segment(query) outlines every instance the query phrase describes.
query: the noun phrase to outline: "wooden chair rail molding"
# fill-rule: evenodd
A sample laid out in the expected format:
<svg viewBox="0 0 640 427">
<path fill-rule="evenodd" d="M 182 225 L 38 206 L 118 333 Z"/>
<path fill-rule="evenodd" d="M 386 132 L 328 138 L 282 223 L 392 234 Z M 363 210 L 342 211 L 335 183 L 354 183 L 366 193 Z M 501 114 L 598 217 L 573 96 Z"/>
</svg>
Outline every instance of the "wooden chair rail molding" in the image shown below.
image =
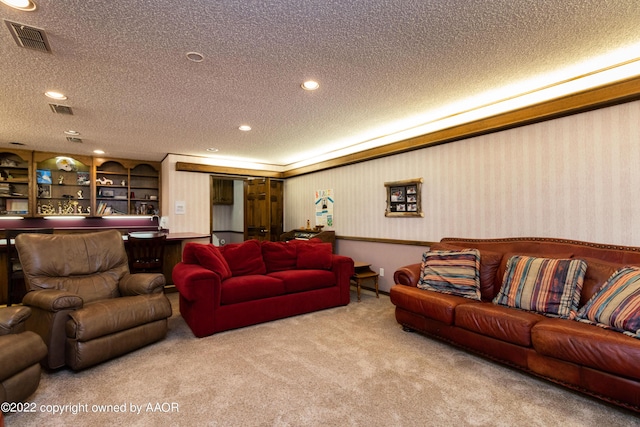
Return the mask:
<svg viewBox="0 0 640 427">
<path fill-rule="evenodd" d="M 336 235 L 336 240 L 342 240 L 357 241 L 375 243 L 394 244 L 416 246 L 430 246 L 436 242 L 425 241 L 403 240 L 396 239 L 376 238 L 359 237 L 349 236 L 340 236 Z"/>
<path fill-rule="evenodd" d="M 640 99 L 640 76 L 593 89 L 573 94 L 516 110 L 500 114 L 394 143 L 311 165 L 281 172 L 223 167 L 182 162 L 176 162 L 176 171 L 183 171 L 226 174 L 230 175 L 281 178 L 288 178 L 388 156 L 495 132 L 516 127 L 544 121 Z"/>
</svg>

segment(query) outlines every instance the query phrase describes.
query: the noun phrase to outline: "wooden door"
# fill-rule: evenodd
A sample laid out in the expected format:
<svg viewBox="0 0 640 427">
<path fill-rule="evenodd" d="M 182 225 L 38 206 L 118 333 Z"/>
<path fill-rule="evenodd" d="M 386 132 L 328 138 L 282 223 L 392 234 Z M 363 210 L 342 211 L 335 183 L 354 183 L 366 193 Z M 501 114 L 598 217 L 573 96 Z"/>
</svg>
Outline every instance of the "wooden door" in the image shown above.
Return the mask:
<svg viewBox="0 0 640 427">
<path fill-rule="evenodd" d="M 244 210 L 245 228 L 244 236 L 245 240 L 253 239 L 271 241 L 278 241 L 283 231 L 283 185 L 282 181 L 265 178 L 251 178 L 244 181 L 245 206 Z"/>
</svg>

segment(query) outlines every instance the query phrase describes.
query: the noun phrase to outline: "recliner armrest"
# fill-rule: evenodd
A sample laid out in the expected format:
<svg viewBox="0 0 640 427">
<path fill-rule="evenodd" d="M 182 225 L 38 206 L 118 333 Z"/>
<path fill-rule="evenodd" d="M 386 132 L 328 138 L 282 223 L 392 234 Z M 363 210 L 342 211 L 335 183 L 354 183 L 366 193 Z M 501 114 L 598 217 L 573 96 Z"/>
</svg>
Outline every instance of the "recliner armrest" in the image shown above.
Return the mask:
<svg viewBox="0 0 640 427">
<path fill-rule="evenodd" d="M 31 315 L 31 308 L 24 306 L 13 306 L 0 309 L 0 335 L 16 334 L 25 331 L 25 325 L 24 321 Z"/>
<path fill-rule="evenodd" d="M 23 305 L 36 307 L 46 311 L 55 312 L 63 310 L 75 310 L 83 307 L 83 301 L 81 297 L 65 290 L 45 289 L 28 292 L 23 299 Z"/>
<path fill-rule="evenodd" d="M 134 274 L 126 274 L 119 283 L 119 288 L 121 296 L 128 296 L 143 295 L 162 292 L 166 281 L 164 275 L 159 273 L 136 273 Z"/>
</svg>

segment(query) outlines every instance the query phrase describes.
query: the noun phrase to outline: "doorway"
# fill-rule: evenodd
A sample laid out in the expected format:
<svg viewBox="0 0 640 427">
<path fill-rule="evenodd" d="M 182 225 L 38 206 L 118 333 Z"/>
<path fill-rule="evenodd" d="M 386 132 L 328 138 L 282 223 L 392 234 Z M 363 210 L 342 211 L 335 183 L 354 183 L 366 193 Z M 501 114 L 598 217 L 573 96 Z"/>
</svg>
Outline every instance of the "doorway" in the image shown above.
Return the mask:
<svg viewBox="0 0 640 427">
<path fill-rule="evenodd" d="M 222 245 L 228 243 L 237 243 L 250 239 L 278 241 L 283 231 L 283 181 L 271 178 L 235 177 L 216 175 L 210 175 L 210 200 L 211 204 L 210 227 L 212 235 L 212 242 L 217 245 Z"/>
<path fill-rule="evenodd" d="M 245 240 L 254 239 L 265 241 L 279 241 L 283 230 L 283 181 L 270 178 L 247 178 L 244 183 L 244 204 Z"/>
</svg>

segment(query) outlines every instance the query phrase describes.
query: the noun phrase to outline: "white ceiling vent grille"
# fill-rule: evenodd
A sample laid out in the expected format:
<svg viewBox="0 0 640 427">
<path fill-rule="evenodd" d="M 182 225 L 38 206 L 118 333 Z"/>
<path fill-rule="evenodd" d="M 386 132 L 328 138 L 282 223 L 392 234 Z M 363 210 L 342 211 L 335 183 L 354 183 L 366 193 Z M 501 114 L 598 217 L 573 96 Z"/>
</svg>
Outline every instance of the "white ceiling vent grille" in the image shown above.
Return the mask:
<svg viewBox="0 0 640 427">
<path fill-rule="evenodd" d="M 5 22 L 18 46 L 45 52 L 51 53 L 51 49 L 44 30 L 18 23 L 5 20 Z"/>
<path fill-rule="evenodd" d="M 62 105 L 54 104 L 49 104 L 49 105 L 54 113 L 58 114 L 62 114 L 73 115 L 73 113 L 71 107 Z"/>
</svg>

